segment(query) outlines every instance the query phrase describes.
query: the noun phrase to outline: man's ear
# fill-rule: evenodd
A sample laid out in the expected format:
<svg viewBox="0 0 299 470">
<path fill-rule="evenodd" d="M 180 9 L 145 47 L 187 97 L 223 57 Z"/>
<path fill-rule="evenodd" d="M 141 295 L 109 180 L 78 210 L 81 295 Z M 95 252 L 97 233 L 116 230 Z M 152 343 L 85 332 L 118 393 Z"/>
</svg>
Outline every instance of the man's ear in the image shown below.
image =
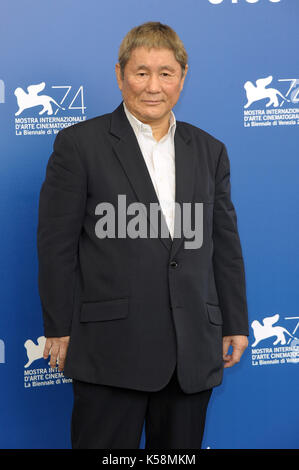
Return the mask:
<svg viewBox="0 0 299 470">
<path fill-rule="evenodd" d="M 121 72 L 121 68 L 119 63 L 118 62 L 115 66 L 115 70 L 117 82 L 120 90 L 122 90 L 123 85 L 123 81 Z"/>
<path fill-rule="evenodd" d="M 180 91 L 182 91 L 184 84 L 185 79 L 188 69 L 188 64 L 186 64 L 185 67 L 184 72 L 181 83 L 181 87 Z"/>
</svg>

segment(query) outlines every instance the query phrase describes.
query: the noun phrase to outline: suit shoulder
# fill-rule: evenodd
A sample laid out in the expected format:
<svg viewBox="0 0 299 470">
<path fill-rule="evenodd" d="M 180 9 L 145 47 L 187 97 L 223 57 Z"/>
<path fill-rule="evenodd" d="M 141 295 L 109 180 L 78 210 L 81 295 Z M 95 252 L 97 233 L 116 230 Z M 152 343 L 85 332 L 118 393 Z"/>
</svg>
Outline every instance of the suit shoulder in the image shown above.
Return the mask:
<svg viewBox="0 0 299 470">
<path fill-rule="evenodd" d="M 98 132 L 102 129 L 104 131 L 109 129 L 111 117 L 111 113 L 107 113 L 102 115 L 79 122 L 71 125 L 61 130 L 58 134 L 73 135 L 78 137 L 85 136 L 96 131 Z"/>
<path fill-rule="evenodd" d="M 210 146 L 221 149 L 224 145 L 224 143 L 220 140 L 206 131 L 192 124 L 182 121 L 178 121 L 179 126 L 180 130 L 184 133 L 186 137 L 188 137 L 192 139 L 198 139 L 204 142 Z"/>
</svg>

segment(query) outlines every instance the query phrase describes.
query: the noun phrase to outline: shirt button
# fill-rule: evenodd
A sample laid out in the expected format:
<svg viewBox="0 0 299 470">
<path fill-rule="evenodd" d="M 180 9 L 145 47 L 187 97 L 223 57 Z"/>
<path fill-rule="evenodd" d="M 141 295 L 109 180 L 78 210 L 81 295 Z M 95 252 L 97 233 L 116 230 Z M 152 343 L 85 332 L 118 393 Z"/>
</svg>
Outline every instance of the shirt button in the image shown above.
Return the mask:
<svg viewBox="0 0 299 470">
<path fill-rule="evenodd" d="M 174 260 L 170 262 L 170 266 L 173 268 L 177 268 L 178 266 L 178 265 L 177 261 Z"/>
</svg>

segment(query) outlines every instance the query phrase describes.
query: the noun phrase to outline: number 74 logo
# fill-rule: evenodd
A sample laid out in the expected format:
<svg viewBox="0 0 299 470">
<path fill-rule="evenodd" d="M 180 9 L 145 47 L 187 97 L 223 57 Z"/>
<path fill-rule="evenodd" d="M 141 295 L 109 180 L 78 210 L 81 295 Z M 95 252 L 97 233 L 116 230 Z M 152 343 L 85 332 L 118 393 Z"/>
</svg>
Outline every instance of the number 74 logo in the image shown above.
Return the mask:
<svg viewBox="0 0 299 470">
<path fill-rule="evenodd" d="M 80 109 L 82 114 L 86 113 L 85 112 L 86 106 L 84 106 L 84 95 L 83 86 L 81 85 L 73 97 L 73 98 L 67 109 L 76 109 L 76 110 Z M 61 100 L 58 105 L 63 105 L 70 92 L 71 92 L 72 86 L 52 86 L 53 89 L 65 89 L 66 91 Z M 61 108 L 58 107 L 55 112 L 54 115 L 56 115 Z M 73 104 L 77 101 L 77 107 Z M 79 103 L 80 105 L 79 107 L 78 105 Z"/>
</svg>

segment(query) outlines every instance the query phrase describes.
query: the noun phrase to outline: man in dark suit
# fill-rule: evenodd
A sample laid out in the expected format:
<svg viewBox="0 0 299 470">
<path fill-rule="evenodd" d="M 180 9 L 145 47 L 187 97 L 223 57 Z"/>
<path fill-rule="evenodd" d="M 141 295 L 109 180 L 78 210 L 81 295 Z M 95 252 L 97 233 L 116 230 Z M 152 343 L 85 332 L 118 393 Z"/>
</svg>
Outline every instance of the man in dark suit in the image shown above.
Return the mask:
<svg viewBox="0 0 299 470">
<path fill-rule="evenodd" d="M 178 100 L 188 69 L 186 52 L 180 39 L 170 26 L 150 22 L 130 30 L 121 45 L 115 74 L 124 100 L 113 112 L 64 129 L 57 135 L 40 196 L 38 236 L 39 271 L 39 287 L 43 313 L 46 341 L 44 357 L 51 355 L 50 363 L 53 368 L 58 360 L 60 370 L 73 379 L 74 403 L 72 418 L 72 448 L 138 448 L 144 421 L 146 426 L 146 448 L 200 448 L 208 403 L 213 388 L 221 383 L 224 367 L 230 367 L 239 361 L 247 345 L 248 327 L 244 267 L 235 211 L 230 196 L 230 164 L 224 144 L 199 128 L 176 120 L 172 109 Z M 159 208 L 159 220 L 152 217 L 152 205 Z M 190 242 L 188 223 L 195 243 Z M 141 225 L 143 229 L 142 236 L 137 235 Z M 140 209 L 137 219 L 131 217 Z"/>
</svg>

